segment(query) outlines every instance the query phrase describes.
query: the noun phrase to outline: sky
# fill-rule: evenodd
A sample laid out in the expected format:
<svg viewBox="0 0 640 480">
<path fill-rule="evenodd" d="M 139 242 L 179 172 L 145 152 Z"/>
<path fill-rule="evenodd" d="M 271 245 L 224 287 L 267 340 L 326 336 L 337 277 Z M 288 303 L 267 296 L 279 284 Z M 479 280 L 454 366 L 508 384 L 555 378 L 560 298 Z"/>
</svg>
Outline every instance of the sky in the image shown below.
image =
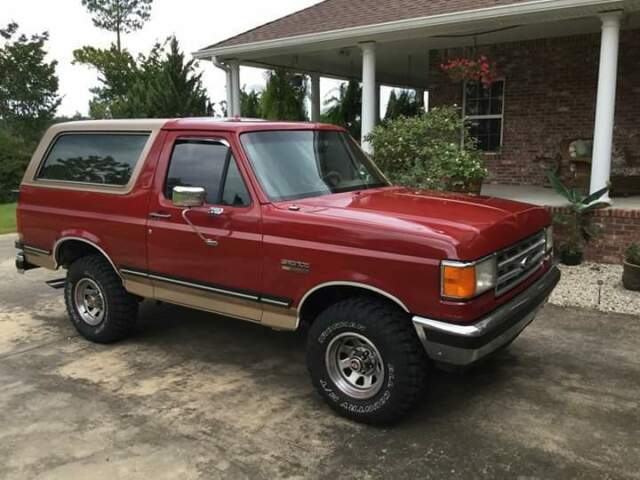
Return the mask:
<svg viewBox="0 0 640 480">
<path fill-rule="evenodd" d="M 142 30 L 125 35 L 122 40 L 123 46 L 135 54 L 148 52 L 157 41 L 161 41 L 171 35 L 175 35 L 184 51 L 190 53 L 262 24 L 319 2 L 315 0 L 154 0 L 150 21 L 146 23 Z M 59 78 L 62 101 L 57 115 L 72 116 L 77 113 L 86 115 L 91 94 L 88 89 L 99 85 L 96 72 L 87 67 L 72 64 L 72 51 L 85 45 L 106 48 L 115 40 L 115 34 L 93 26 L 90 15 L 82 5 L 80 0 L 0 0 L 0 26 L 15 20 L 20 26 L 19 31 L 28 35 L 48 31 L 50 36 L 47 46 L 48 58 L 57 60 L 57 74 Z M 209 62 L 201 61 L 198 68 L 203 72 L 203 83 L 212 101 L 217 102 L 225 99 L 225 74 Z M 264 70 L 242 66 L 241 73 L 241 85 L 258 89 L 264 86 Z M 321 79 L 321 99 L 327 98 L 340 83 L 335 80 Z M 381 98 L 383 112 L 391 89 L 383 89 Z"/>
<path fill-rule="evenodd" d="M 171 35 L 175 35 L 184 51 L 189 53 L 269 21 L 318 2 L 318 0 L 235 0 L 231 2 L 219 0 L 154 0 L 150 21 L 141 30 L 124 36 L 122 41 L 124 46 L 135 54 L 149 51 L 156 41 L 161 41 Z M 58 60 L 57 72 L 60 82 L 60 93 L 63 99 L 58 111 L 59 115 L 87 114 L 89 101 L 91 97 L 90 88 L 99 84 L 96 73 L 87 67 L 72 64 L 72 50 L 88 45 L 107 48 L 115 39 L 115 34 L 94 27 L 89 14 L 79 0 L 22 0 L 16 1 L 0 0 L 0 24 L 5 25 L 12 20 L 20 24 L 20 32 L 28 34 L 49 31 L 50 39 L 47 46 L 48 58 Z M 225 98 L 225 74 L 208 62 L 199 62 L 199 68 L 204 72 L 203 81 L 211 99 L 217 102 Z M 243 68 L 241 74 L 241 82 L 249 87 L 264 85 L 264 73 L 261 69 Z"/>
</svg>

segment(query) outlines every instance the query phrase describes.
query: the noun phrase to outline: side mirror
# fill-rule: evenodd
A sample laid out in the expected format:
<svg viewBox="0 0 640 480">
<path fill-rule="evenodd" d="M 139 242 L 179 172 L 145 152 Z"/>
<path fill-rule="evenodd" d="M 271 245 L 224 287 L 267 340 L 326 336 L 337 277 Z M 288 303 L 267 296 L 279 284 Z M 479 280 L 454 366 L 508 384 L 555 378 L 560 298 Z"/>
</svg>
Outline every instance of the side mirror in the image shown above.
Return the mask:
<svg viewBox="0 0 640 480">
<path fill-rule="evenodd" d="M 175 186 L 172 191 L 172 202 L 174 206 L 181 207 L 199 207 L 205 204 L 206 192 L 204 188 L 200 187 L 191 187 Z"/>
</svg>

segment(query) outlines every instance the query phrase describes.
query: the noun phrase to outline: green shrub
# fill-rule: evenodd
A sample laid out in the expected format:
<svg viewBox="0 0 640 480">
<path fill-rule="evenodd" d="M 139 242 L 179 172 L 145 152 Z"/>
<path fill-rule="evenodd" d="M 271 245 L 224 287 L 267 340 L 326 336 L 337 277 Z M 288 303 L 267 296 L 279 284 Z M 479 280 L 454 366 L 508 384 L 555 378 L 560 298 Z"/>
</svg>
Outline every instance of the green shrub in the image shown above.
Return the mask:
<svg viewBox="0 0 640 480">
<path fill-rule="evenodd" d="M 6 129 L 0 128 L 0 203 L 5 203 L 15 200 L 15 195 L 12 191 L 18 188 L 25 170 L 29 162 L 32 148 L 20 139 L 9 133 Z"/>
<path fill-rule="evenodd" d="M 375 161 L 393 183 L 419 188 L 460 191 L 469 189 L 472 184 L 480 182 L 487 177 L 488 172 L 484 165 L 483 154 L 477 147 L 475 141 L 468 141 L 462 144 L 462 138 L 469 136 L 459 112 L 455 107 L 443 107 L 432 109 L 423 115 L 412 117 L 400 117 L 387 121 L 376 127 L 368 139 L 373 144 Z"/>
<path fill-rule="evenodd" d="M 632 243 L 627 248 L 625 252 L 625 257 L 627 262 L 631 264 L 640 266 L 640 244 Z"/>
</svg>

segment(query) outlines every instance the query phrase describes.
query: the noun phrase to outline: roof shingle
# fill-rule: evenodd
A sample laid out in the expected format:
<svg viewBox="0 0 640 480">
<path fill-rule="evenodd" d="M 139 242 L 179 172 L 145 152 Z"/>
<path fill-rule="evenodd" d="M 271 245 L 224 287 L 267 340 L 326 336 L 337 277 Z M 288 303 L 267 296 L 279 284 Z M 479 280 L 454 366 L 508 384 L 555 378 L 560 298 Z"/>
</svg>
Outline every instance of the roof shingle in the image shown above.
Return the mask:
<svg viewBox="0 0 640 480">
<path fill-rule="evenodd" d="M 311 33 L 317 33 L 368 25 L 372 25 L 407 19 L 433 16 L 443 14 L 522 3 L 529 0 L 326 0 L 322 2 L 207 47 L 213 48 L 246 44 L 255 42 L 296 36 Z"/>
</svg>

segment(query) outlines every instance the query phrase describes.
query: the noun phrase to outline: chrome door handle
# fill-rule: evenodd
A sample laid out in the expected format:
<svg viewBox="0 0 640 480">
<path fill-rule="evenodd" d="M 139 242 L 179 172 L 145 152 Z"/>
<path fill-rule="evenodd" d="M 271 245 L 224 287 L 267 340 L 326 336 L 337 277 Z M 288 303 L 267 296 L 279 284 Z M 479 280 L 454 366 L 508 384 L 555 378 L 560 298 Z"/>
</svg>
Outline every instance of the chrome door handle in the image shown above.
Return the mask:
<svg viewBox="0 0 640 480">
<path fill-rule="evenodd" d="M 209 215 L 214 216 L 219 216 L 223 214 L 224 212 L 224 208 L 220 207 L 213 207 L 209 209 Z"/>
<path fill-rule="evenodd" d="M 167 213 L 153 212 L 149 214 L 149 217 L 153 219 L 167 219 L 171 218 L 171 214 Z"/>
</svg>

